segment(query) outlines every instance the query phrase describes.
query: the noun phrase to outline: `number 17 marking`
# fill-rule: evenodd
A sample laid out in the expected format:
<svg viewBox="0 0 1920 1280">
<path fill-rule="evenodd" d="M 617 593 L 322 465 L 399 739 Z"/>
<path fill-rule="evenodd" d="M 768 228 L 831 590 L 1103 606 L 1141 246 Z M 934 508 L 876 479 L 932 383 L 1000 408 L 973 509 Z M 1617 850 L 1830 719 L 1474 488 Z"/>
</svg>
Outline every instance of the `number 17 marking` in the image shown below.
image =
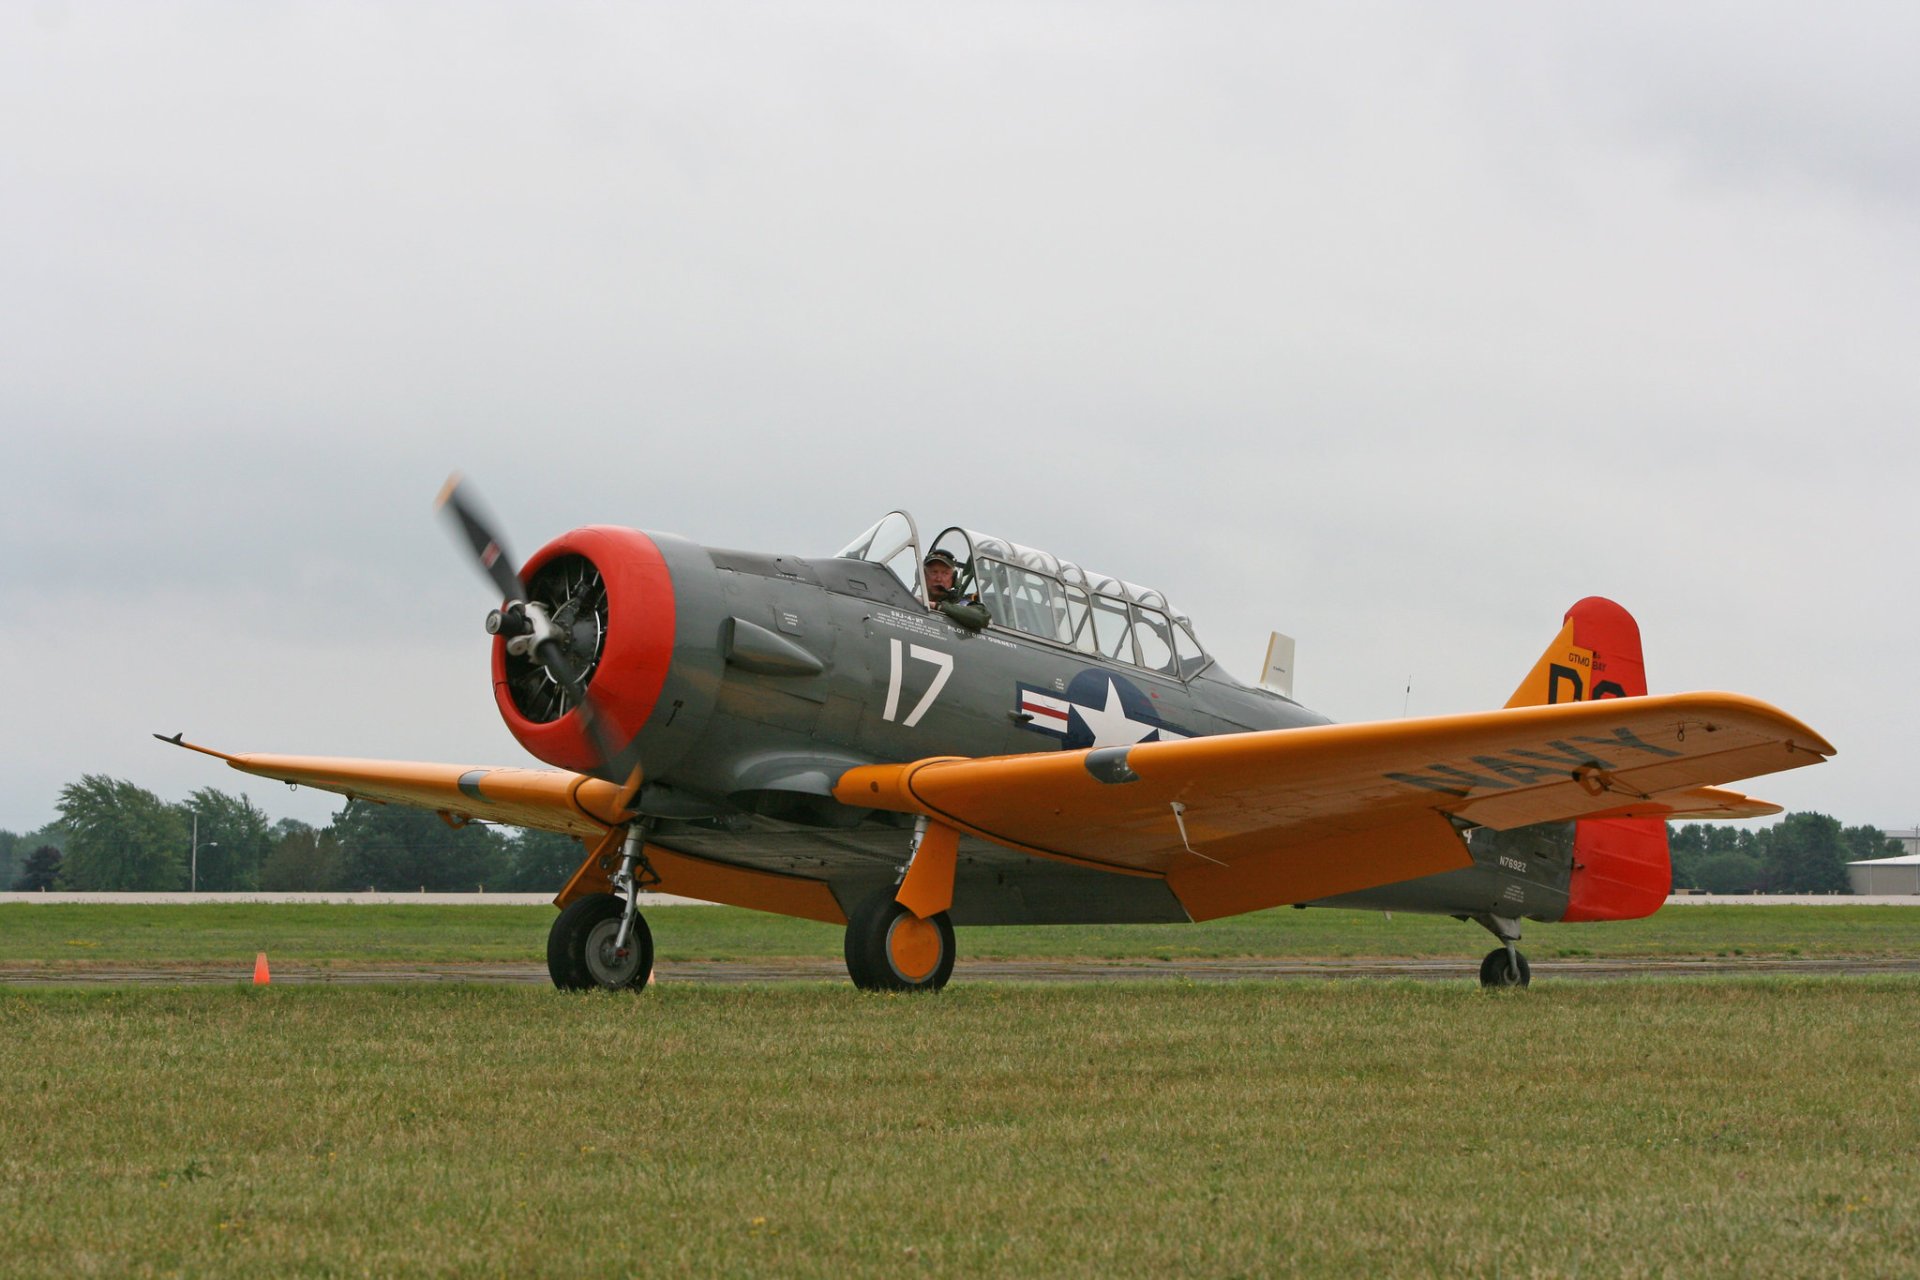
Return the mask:
<svg viewBox="0 0 1920 1280">
<path fill-rule="evenodd" d="M 904 647 L 906 653 L 914 659 L 934 665 L 938 670 L 929 687 L 901 724 L 905 727 L 915 727 L 937 698 L 952 674 L 954 662 L 951 654 L 913 644 Z M 886 722 L 896 722 L 903 683 L 903 642 L 897 638 L 890 638 L 890 678 L 887 698 L 882 718 Z"/>
</svg>

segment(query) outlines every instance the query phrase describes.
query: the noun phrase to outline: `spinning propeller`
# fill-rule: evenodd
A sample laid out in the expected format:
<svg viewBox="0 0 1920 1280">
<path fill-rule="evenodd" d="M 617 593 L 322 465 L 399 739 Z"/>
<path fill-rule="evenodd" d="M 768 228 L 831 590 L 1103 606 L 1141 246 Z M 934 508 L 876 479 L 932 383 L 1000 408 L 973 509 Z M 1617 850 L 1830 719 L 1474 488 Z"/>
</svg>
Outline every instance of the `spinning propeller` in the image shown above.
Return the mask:
<svg viewBox="0 0 1920 1280">
<path fill-rule="evenodd" d="M 630 804 L 640 782 L 640 767 L 634 752 L 615 740 L 610 719 L 596 701 L 588 679 L 576 670 L 570 652 L 582 646 L 575 630 L 582 625 L 571 602 L 555 610 L 534 597 L 514 567 L 515 563 L 475 500 L 462 492 L 463 478 L 457 473 L 451 475 L 436 500 L 436 507 L 448 514 L 473 552 L 483 573 L 500 593 L 504 604 L 489 613 L 484 624 L 489 634 L 505 636 L 507 653 L 535 661 L 565 698 L 554 707 L 555 717 L 569 706 L 576 711 L 597 758 L 596 772 L 625 782 L 621 803 Z M 597 634 L 586 642 L 589 677 L 597 652 Z"/>
</svg>

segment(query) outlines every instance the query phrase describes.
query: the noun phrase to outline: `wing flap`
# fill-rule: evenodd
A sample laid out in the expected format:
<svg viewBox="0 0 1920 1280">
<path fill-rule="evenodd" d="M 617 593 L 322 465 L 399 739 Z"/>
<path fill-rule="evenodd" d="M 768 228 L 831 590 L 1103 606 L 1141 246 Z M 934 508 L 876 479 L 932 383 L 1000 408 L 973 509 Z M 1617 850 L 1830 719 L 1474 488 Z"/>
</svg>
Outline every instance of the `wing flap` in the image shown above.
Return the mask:
<svg viewBox="0 0 1920 1280">
<path fill-rule="evenodd" d="M 828 883 L 765 870 L 735 866 L 689 855 L 651 842 L 643 849 L 659 881 L 649 889 L 695 899 L 839 925 L 848 921 Z M 593 849 L 555 899 L 555 905 L 563 907 L 586 894 L 614 892 L 610 872 L 617 862 L 619 836 L 615 836 Z"/>
<path fill-rule="evenodd" d="M 1717 787 L 1699 787 L 1661 793 L 1589 816 L 1602 819 L 1651 817 L 1672 821 L 1728 820 L 1769 816 L 1782 813 L 1782 806 L 1731 790 Z"/>
<path fill-rule="evenodd" d="M 1471 859 L 1450 821 L 1436 812 L 1416 813 L 1400 822 L 1309 839 L 1288 841 L 1223 865 L 1191 859 L 1168 875 L 1168 884 L 1195 921 L 1319 899 L 1466 866 Z"/>
</svg>

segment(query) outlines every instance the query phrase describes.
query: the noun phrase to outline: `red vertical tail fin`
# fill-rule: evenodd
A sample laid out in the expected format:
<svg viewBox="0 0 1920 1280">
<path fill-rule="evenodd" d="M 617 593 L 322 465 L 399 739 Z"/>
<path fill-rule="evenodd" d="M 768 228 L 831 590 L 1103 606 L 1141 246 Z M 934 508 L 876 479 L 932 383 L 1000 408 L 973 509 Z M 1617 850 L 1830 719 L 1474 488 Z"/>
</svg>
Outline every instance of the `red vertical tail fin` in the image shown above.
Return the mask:
<svg viewBox="0 0 1920 1280">
<path fill-rule="evenodd" d="M 1644 696 L 1648 693 L 1638 625 L 1630 613 L 1615 602 L 1599 597 L 1584 597 L 1565 614 L 1563 629 L 1505 705 L 1512 707 L 1620 697 Z"/>
<path fill-rule="evenodd" d="M 1507 703 L 1509 707 L 1646 695 L 1648 691 L 1638 625 L 1629 612 L 1613 601 L 1587 596 L 1566 613 L 1563 628 Z M 1573 869 L 1564 921 L 1584 921 L 1639 918 L 1657 911 L 1670 891 L 1672 881 L 1666 822 L 1658 819 L 1585 819 L 1576 823 Z"/>
</svg>

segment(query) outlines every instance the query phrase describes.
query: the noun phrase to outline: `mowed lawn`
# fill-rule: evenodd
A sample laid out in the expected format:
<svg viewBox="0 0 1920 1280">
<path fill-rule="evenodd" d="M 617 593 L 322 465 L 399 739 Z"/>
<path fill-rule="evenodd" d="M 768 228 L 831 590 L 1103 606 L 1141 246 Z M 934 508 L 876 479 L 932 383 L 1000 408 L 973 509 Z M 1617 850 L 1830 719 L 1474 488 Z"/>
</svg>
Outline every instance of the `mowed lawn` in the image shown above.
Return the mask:
<svg viewBox="0 0 1920 1280">
<path fill-rule="evenodd" d="M 866 996 L 840 984 L 663 987 L 639 996 L 477 985 L 0 990 L 0 1271 L 8 1275 L 1067 1275 L 1872 1276 L 1919 1274 L 1920 979 L 1893 978 L 1581 982 L 1489 994 L 1464 983 L 978 984 L 931 997 Z"/>
<path fill-rule="evenodd" d="M 148 906 L 3 904 L 0 908 L 0 965 L 81 968 L 104 965 L 249 965 L 260 950 L 276 961 L 360 967 L 428 963 L 543 963 L 546 934 L 555 914 L 551 907 L 226 904 Z M 1471 962 L 1492 945 L 1480 928 L 1441 917 L 1350 911 L 1281 909 L 1195 925 L 1010 927 L 962 928 L 957 936 L 961 957 L 1161 959 L 1254 957 L 1458 957 Z M 1757 955 L 1875 956 L 1920 954 L 1920 909 L 1885 906 L 1687 906 L 1666 909 L 1645 920 L 1602 924 L 1528 926 L 1524 948 L 1532 959 Z M 660 958 L 671 960 L 737 960 L 840 956 L 843 933 L 838 927 L 724 907 L 667 907 L 647 912 Z"/>
</svg>

